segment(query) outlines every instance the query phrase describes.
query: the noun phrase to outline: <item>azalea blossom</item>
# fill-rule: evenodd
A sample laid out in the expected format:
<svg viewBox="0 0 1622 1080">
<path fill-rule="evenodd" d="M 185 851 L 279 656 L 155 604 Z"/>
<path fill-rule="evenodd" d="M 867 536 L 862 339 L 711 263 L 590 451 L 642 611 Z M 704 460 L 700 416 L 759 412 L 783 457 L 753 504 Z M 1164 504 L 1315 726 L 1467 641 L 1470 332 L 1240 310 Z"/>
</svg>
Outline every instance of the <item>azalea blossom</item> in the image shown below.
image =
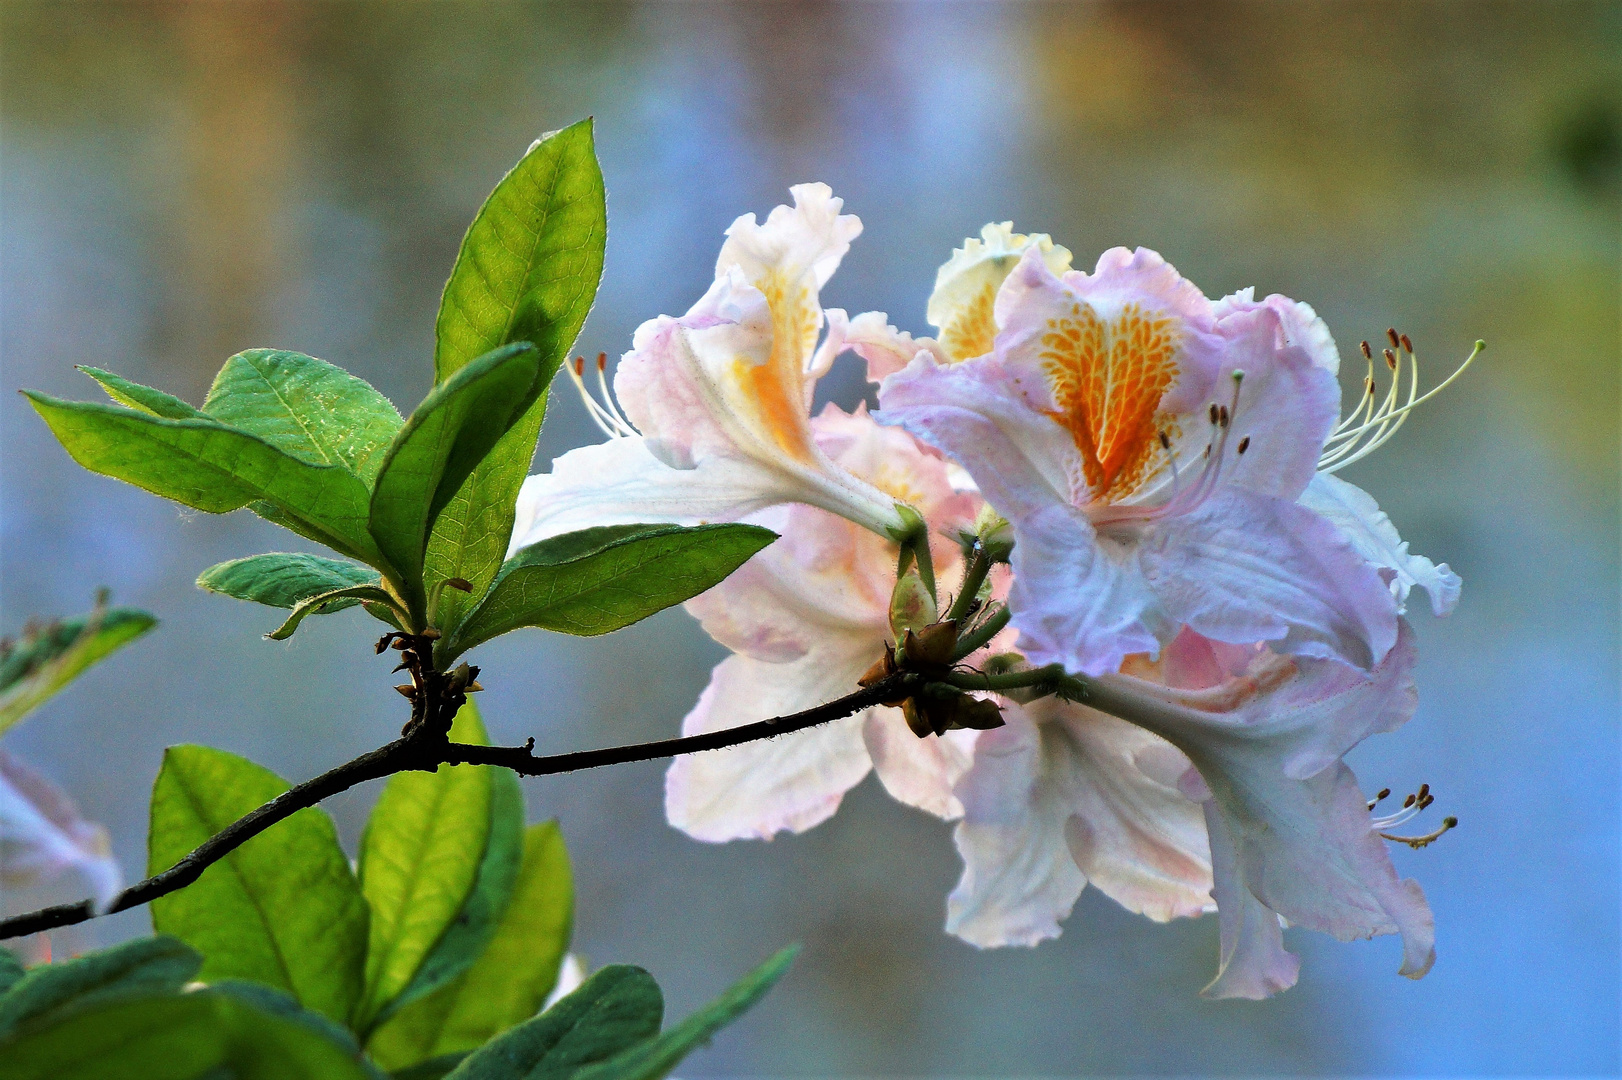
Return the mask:
<svg viewBox="0 0 1622 1080">
<path fill-rule="evenodd" d="M 861 676 L 884 654 L 897 567 L 897 545 L 815 506 L 796 505 L 773 508 L 749 519 L 779 531 L 781 537 L 722 583 L 686 604 L 713 638 L 734 652 L 714 669 L 709 684 L 682 723 L 683 735 L 700 734 L 813 707 L 852 692 Z M 713 842 L 803 831 L 833 815 L 845 793 L 873 769 L 894 798 L 944 818 L 957 817 L 963 810 L 952 786 L 967 767 L 972 732 L 955 731 L 922 740 L 909 729 L 899 708 L 880 706 L 829 724 L 730 748 L 676 758 L 666 777 L 666 811 L 671 824 L 696 838 Z M 860 408 L 851 416 L 830 405 L 811 423 L 819 450 L 844 469 L 920 511 L 935 534 L 934 558 L 944 583 L 957 573 L 960 554 L 939 535 L 972 522 L 979 501 L 952 489 L 944 461 L 899 429 L 880 427 Z"/>
<path fill-rule="evenodd" d="M 972 767 L 956 785 L 965 813 L 954 834 L 964 865 L 963 877 L 948 899 L 947 931 L 979 947 L 1031 945 L 1056 936 L 1082 890 L 1090 883 L 1128 909 L 1160 922 L 1210 911 L 1212 878 L 1203 808 L 1180 791 L 1179 780 L 1191 763 L 1180 751 L 1154 734 L 1102 712 L 1053 696 L 1022 705 L 1010 702 L 1003 707 L 1004 727 L 979 734 L 974 746 Z"/>
<path fill-rule="evenodd" d="M 1095 272 L 1054 275 L 1039 249 L 1029 248 L 997 292 L 995 352 L 949 365 L 921 353 L 882 386 L 880 422 L 899 424 L 955 459 L 971 474 L 989 503 L 1010 520 L 1014 533 L 1012 611 L 1022 650 L 1033 663 L 1093 674 L 1117 671 L 1128 654 L 1156 651 L 1185 625 L 1212 639 L 1237 643 L 1266 641 L 1293 655 L 1341 658 L 1365 671 L 1377 665 L 1396 640 L 1397 603 L 1379 572 L 1332 522 L 1300 503 L 1339 413 L 1333 341 L 1310 307 L 1279 297 L 1211 302 L 1153 251 L 1114 249 L 1101 255 Z"/>
<path fill-rule="evenodd" d="M 1398 878 L 1384 841 L 1395 840 L 1422 847 L 1456 823 L 1450 818 L 1433 834 L 1417 837 L 1393 836 L 1386 831 L 1424 809 L 1430 799 L 1427 788 L 1391 818 L 1377 818 L 1343 756 L 1369 735 L 1394 730 L 1410 718 L 1416 705 L 1412 631 L 1402 622 L 1397 642 L 1371 673 L 1331 660 L 1282 656 L 1263 645 L 1237 646 L 1211 641 L 1185 628 L 1163 652 L 1158 681 L 1120 673 L 1094 681 L 1093 704 L 1125 717 L 1171 743 L 1193 763 L 1178 782 L 1184 795 L 1204 805 L 1222 944 L 1218 977 L 1205 989 L 1206 996 L 1261 998 L 1294 985 L 1300 961 L 1283 947 L 1280 920 L 1348 940 L 1398 932 L 1404 941 L 1403 976 L 1421 978 L 1434 963 L 1434 920 L 1419 884 Z"/>
<path fill-rule="evenodd" d="M 45 882 L 69 872 L 77 872 L 89 887 L 99 911 L 105 908 L 122 888 L 122 876 L 116 860 L 112 857 L 106 828 L 83 820 L 71 799 L 54 784 L 12 756 L 0 750 L 0 883 L 9 888 L 25 888 Z"/>
<path fill-rule="evenodd" d="M 551 473 L 529 477 L 520 494 L 513 549 L 581 528 L 648 521 L 692 522 L 735 519 L 773 505 L 795 502 L 818 507 L 885 536 L 900 536 L 907 527 L 892 497 L 834 464 L 813 437 L 810 415 L 814 386 L 842 346 L 816 348 L 825 319 L 818 295 L 862 228 L 824 184 L 803 184 L 791 189 L 795 205 L 774 208 L 763 224 L 747 213 L 728 228 L 711 287 L 683 317 L 661 316 L 642 324 L 617 368 L 612 396 L 599 366 L 603 403 L 586 400 L 610 441 L 570 451 L 554 461 Z M 579 385 L 584 366 L 571 372 Z"/>
</svg>

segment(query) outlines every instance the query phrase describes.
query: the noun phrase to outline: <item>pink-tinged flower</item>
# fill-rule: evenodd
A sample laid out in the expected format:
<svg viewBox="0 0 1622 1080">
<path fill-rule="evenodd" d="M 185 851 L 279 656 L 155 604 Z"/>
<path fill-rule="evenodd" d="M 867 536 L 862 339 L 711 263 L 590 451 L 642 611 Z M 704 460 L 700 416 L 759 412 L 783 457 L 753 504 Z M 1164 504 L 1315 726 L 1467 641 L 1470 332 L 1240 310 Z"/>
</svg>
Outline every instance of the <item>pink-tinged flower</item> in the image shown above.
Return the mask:
<svg viewBox="0 0 1622 1080">
<path fill-rule="evenodd" d="M 1157 736 L 1104 713 L 1050 696 L 1025 705 L 1005 704 L 1004 727 L 979 734 L 971 767 L 955 788 L 965 810 L 954 836 L 965 870 L 948 901 L 947 931 L 981 947 L 1031 945 L 1056 936 L 1084 887 L 1090 883 L 1126 908 L 1159 921 L 1200 914 L 1211 908 L 1212 876 L 1202 808 L 1179 791 L 1178 780 L 1189 767 L 1189 758 Z"/>
<path fill-rule="evenodd" d="M 70 798 L 54 784 L 10 755 L 0 751 L 0 883 L 9 888 L 23 888 L 46 882 L 68 872 L 78 872 L 89 887 L 98 909 L 104 909 L 123 887 L 120 869 L 111 854 L 105 827 L 84 821 Z"/>
<path fill-rule="evenodd" d="M 791 188 L 796 205 L 774 208 L 763 225 L 748 213 L 729 227 L 710 290 L 681 318 L 662 316 L 642 324 L 615 374 L 615 395 L 587 403 L 611 441 L 571 451 L 556 460 L 550 473 L 529 477 L 520 496 L 514 548 L 581 528 L 637 522 L 730 520 L 781 503 L 797 502 L 819 507 L 885 536 L 905 529 L 893 498 L 831 462 L 813 437 L 809 416 L 814 386 L 835 354 L 815 347 L 825 318 L 818 295 L 862 227 L 856 217 L 839 213 L 843 203 L 822 183 Z"/>
<path fill-rule="evenodd" d="M 1207 996 L 1261 998 L 1294 985 L 1300 961 L 1283 948 L 1280 919 L 1347 941 L 1398 932 L 1404 944 L 1403 976 L 1421 978 L 1434 963 L 1434 921 L 1419 884 L 1398 878 L 1381 834 L 1429 803 L 1423 788 L 1414 808 L 1388 819 L 1377 819 L 1343 756 L 1369 735 L 1393 730 L 1408 720 L 1415 708 L 1413 632 L 1402 622 L 1396 643 L 1371 673 L 1329 660 L 1283 657 L 1262 646 L 1233 646 L 1211 641 L 1185 629 L 1161 655 L 1161 682 L 1118 674 L 1098 679 L 1094 704 L 1125 716 L 1176 746 L 1194 765 L 1179 782 L 1183 793 L 1204 805 L 1219 918 L 1221 952 L 1219 974 L 1204 992 Z M 1422 846 L 1454 824 L 1449 818 L 1438 832 L 1422 838 L 1386 837 Z"/>
<path fill-rule="evenodd" d="M 1011 522 L 1015 538 L 1010 605 L 1022 650 L 1034 664 L 1056 663 L 1087 674 L 1115 672 L 1128 654 L 1156 651 L 1184 625 L 1221 642 L 1266 641 L 1294 655 L 1341 658 L 1366 671 L 1383 658 L 1396 638 L 1396 603 L 1379 573 L 1328 520 L 1297 502 L 1312 478 L 1338 412 L 1336 380 L 1323 350 L 1334 345 L 1310 308 L 1279 297 L 1242 305 L 1212 303 L 1153 251 L 1114 249 L 1101 255 L 1095 272 L 1054 275 L 1037 249 L 1030 249 L 997 293 L 995 353 L 946 366 L 922 355 L 884 382 L 880 422 L 899 424 L 952 457 L 972 475 L 988 502 Z"/>
<path fill-rule="evenodd" d="M 993 314 L 996 292 L 1027 251 L 1035 251 L 1055 274 L 1069 269 L 1071 254 L 1067 249 L 1054 245 L 1046 234 L 1014 234 L 1011 221 L 984 225 L 981 238 L 969 238 L 939 270 L 925 316 L 939 331 L 939 338 L 916 338 L 887 324 L 885 313 L 869 312 L 850 320 L 842 310 L 830 308 L 824 367 L 843 350 L 854 351 L 867 362 L 869 379 L 876 383 L 907 366 L 919 353 L 927 353 L 936 363 L 947 364 L 991 353 L 996 330 Z"/>
<path fill-rule="evenodd" d="M 683 722 L 682 733 L 692 736 L 809 708 L 850 693 L 890 639 L 889 611 L 897 564 L 897 545 L 816 507 L 792 504 L 752 516 L 782 536 L 717 587 L 686 604 L 713 638 L 734 652 L 716 667 L 698 702 Z M 910 731 L 899 708 L 877 707 L 849 718 L 776 738 L 677 758 L 666 776 L 666 806 L 669 823 L 698 839 L 715 842 L 806 830 L 834 814 L 844 794 L 874 768 L 888 791 L 900 801 L 948 819 L 962 813 L 952 786 L 968 765 L 969 731 L 921 740 Z M 879 426 L 861 409 L 850 416 L 829 405 L 811 424 L 817 444 L 834 462 L 922 513 L 934 532 L 966 525 L 973 519 L 977 500 L 951 491 L 944 461 L 917 445 L 904 431 Z M 933 554 L 944 583 L 949 583 L 960 558 L 954 546 L 940 541 Z"/>
</svg>

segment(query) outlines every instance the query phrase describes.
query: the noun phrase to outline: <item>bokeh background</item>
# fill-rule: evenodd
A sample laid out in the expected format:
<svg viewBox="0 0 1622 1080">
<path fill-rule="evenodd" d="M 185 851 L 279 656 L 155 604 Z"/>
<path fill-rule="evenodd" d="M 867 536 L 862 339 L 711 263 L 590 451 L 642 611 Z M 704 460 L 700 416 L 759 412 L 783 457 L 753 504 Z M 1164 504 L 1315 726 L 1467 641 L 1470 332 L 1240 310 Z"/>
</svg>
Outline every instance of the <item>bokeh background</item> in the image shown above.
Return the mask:
<svg viewBox="0 0 1622 1080">
<path fill-rule="evenodd" d="M 1155 246 L 1213 297 L 1250 284 L 1314 303 L 1348 354 L 1392 324 L 1412 334 L 1434 378 L 1485 337 L 1487 359 L 1378 454 L 1343 474 L 1374 492 L 1417 550 L 1450 562 L 1466 579 L 1463 606 L 1445 622 L 1415 610 L 1424 656 L 1418 717 L 1352 757 L 1368 787 L 1431 785 L 1463 827 L 1429 850 L 1394 854 L 1426 887 L 1441 927 L 1437 968 L 1418 984 L 1398 978 L 1395 941 L 1349 944 L 1290 930 L 1305 963 L 1299 987 L 1265 1004 L 1202 1002 L 1217 950 L 1214 919 L 1154 926 L 1089 891 L 1057 943 L 982 954 L 942 934 L 943 899 L 959 872 L 947 826 L 890 802 L 870 779 L 824 827 L 773 842 L 704 847 L 663 824 L 660 764 L 525 782 L 532 818 L 558 816 L 573 849 L 579 885 L 577 946 L 593 963 L 638 962 L 659 976 L 679 1016 L 788 939 L 806 943 L 799 966 L 764 1005 L 683 1067 L 684 1075 L 1615 1074 L 1619 1067 L 1618 424 L 1622 7 L 1614 3 L 1232 3 L 607 5 L 359 3 L 44 5 L 8 0 L 0 9 L 0 294 L 3 628 L 87 608 L 96 585 L 164 622 L 6 738 L 7 747 L 57 778 L 111 834 L 128 875 L 143 869 L 146 796 L 164 745 L 193 740 L 232 749 L 299 780 L 381 742 L 398 729 L 402 710 L 359 611 L 312 621 L 288 644 L 260 641 L 274 613 L 198 592 L 192 578 L 211 562 L 302 543 L 249 515 L 196 515 L 74 467 L 13 390 L 99 397 L 71 365 L 90 362 L 198 401 L 227 354 L 264 344 L 306 351 L 351 368 L 408 409 L 429 388 L 433 313 L 463 229 L 492 184 L 539 133 L 593 113 L 609 190 L 608 270 L 580 348 L 619 354 L 643 318 L 682 311 L 704 290 L 724 227 L 740 212 L 767 212 L 798 180 L 827 180 L 867 225 L 824 300 L 918 330 L 935 267 L 988 219 L 1053 233 L 1085 266 L 1111 244 Z M 600 641 L 524 632 L 480 650 L 494 735 L 551 752 L 670 735 L 723 653 L 678 609 Z M 556 394 L 536 463 L 597 437 L 569 393 Z M 146 932 L 144 911 L 57 934 L 59 951 Z M 376 784 L 328 803 L 351 844 Z M 849 360 L 824 393 L 850 406 L 865 390 Z M 38 891 L 4 897 L 7 913 L 64 897 Z"/>
</svg>

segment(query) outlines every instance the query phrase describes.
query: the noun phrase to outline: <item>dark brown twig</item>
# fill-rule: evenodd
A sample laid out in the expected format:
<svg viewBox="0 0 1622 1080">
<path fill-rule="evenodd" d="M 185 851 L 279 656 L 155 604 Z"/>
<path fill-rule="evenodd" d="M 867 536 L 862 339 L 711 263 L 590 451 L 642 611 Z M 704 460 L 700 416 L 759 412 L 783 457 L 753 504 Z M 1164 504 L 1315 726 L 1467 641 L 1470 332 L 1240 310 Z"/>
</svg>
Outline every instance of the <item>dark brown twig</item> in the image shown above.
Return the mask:
<svg viewBox="0 0 1622 1080">
<path fill-rule="evenodd" d="M 448 742 L 444 733 L 450 722 L 442 708 L 424 708 L 417 699 L 405 736 L 294 787 L 227 826 L 167 870 L 139 882 L 116 896 L 105 912 L 97 913 L 91 900 L 42 909 L 0 921 L 0 941 L 82 922 L 147 903 L 195 882 L 207 868 L 250 839 L 293 814 L 363 782 L 411 770 L 434 771 L 442 764 L 486 764 L 509 768 L 523 776 L 550 775 L 723 748 L 798 731 L 852 715 L 884 702 L 907 696 L 922 682 L 919 675 L 902 671 L 871 686 L 809 710 L 706 734 L 543 757 L 532 755 L 533 741 L 522 747 L 492 747 Z M 448 690 L 458 706 L 464 684 Z M 417 648 L 415 641 L 402 650 L 410 653 Z M 433 678 L 450 677 L 430 670 Z M 419 687 L 425 682 L 412 670 Z"/>
</svg>

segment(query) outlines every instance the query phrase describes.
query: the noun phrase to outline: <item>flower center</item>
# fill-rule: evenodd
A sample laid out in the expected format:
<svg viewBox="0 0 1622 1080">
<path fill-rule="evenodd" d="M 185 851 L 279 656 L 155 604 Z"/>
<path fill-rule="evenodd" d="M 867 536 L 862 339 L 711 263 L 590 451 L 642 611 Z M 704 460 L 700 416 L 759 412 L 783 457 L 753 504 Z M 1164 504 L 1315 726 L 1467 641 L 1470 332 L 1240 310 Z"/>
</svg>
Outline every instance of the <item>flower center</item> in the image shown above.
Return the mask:
<svg viewBox="0 0 1622 1080">
<path fill-rule="evenodd" d="M 1128 303 L 1113 319 L 1106 321 L 1091 306 L 1076 300 L 1068 314 L 1050 319 L 1040 340 L 1042 368 L 1057 408 L 1047 414 L 1069 432 L 1081 458 L 1083 476 L 1092 504 L 1111 504 L 1132 493 L 1156 470 L 1161 431 L 1168 426 L 1169 418 L 1157 416 L 1158 405 L 1179 374 L 1180 329 L 1174 316 L 1145 310 L 1140 304 Z"/>
</svg>

